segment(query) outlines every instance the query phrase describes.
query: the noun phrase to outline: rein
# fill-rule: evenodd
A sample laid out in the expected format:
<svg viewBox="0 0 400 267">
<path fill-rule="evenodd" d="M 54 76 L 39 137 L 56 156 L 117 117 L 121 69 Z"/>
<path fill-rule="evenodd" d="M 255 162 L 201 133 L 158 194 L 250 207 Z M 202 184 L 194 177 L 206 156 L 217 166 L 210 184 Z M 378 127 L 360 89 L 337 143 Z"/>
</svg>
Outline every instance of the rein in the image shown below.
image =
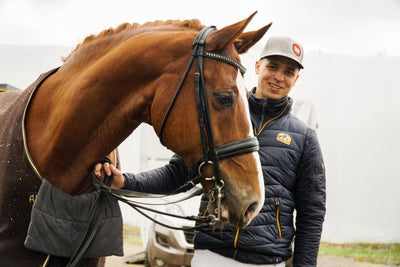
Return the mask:
<svg viewBox="0 0 400 267">
<path fill-rule="evenodd" d="M 144 205 L 151 205 L 155 206 L 172 204 L 184 201 L 193 197 L 201 195 L 203 190 L 199 187 L 193 188 L 183 196 L 176 200 L 172 201 L 168 201 L 164 198 L 171 195 L 151 194 L 121 189 L 116 189 L 106 185 L 96 177 L 93 172 L 92 179 L 94 184 L 97 189 L 107 193 L 111 195 L 120 201 L 128 205 L 147 218 L 152 221 L 158 224 L 167 228 L 178 230 L 192 230 L 207 226 L 210 226 L 214 224 L 216 219 L 214 215 L 204 216 L 185 216 L 164 212 L 147 207 Z M 166 224 L 159 221 L 153 218 L 141 210 L 145 210 L 154 213 L 186 220 L 199 222 L 200 223 L 193 227 L 178 227 Z M 134 198 L 140 198 L 163 199 L 165 202 L 148 203 L 130 199 L 125 198 L 127 197 Z"/>
</svg>

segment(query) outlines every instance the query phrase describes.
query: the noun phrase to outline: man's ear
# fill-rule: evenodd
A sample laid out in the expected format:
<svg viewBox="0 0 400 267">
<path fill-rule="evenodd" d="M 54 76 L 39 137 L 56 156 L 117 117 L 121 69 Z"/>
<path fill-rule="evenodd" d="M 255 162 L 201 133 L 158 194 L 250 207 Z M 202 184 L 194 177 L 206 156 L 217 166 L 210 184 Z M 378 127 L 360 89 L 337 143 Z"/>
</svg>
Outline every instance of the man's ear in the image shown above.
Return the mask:
<svg viewBox="0 0 400 267">
<path fill-rule="evenodd" d="M 255 73 L 258 75 L 259 74 L 260 66 L 261 65 L 260 61 L 256 61 L 255 64 Z"/>
<path fill-rule="evenodd" d="M 295 77 L 295 82 L 297 82 L 298 77 L 299 79 L 299 75 L 298 73 L 296 79 Z"/>
</svg>

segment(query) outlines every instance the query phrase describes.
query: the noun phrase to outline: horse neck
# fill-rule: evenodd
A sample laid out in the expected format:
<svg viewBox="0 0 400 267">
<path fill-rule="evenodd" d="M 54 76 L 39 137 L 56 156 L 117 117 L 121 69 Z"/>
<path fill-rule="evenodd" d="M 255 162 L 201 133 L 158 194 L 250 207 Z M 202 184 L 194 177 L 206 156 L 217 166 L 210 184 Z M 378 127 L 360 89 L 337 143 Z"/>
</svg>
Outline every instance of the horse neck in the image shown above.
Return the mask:
<svg viewBox="0 0 400 267">
<path fill-rule="evenodd" d="M 43 176 L 65 192 L 73 194 L 77 188 L 85 188 L 88 186 L 81 183 L 91 183 L 87 178 L 88 168 L 92 168 L 96 161 L 108 154 L 114 149 L 142 122 L 150 123 L 149 114 L 154 91 L 149 88 L 149 77 L 155 74 L 144 74 L 145 67 L 138 64 L 132 67 L 124 69 L 112 58 L 105 58 L 101 65 L 98 61 L 89 63 L 83 72 L 76 69 L 80 62 L 68 62 L 56 73 L 43 83 L 35 95 L 29 109 L 27 119 L 27 130 L 28 146 L 34 160 Z M 133 75 L 133 73 L 141 73 L 141 75 Z M 147 71 L 153 71 L 147 66 Z M 40 132 L 36 129 L 46 129 Z"/>
</svg>

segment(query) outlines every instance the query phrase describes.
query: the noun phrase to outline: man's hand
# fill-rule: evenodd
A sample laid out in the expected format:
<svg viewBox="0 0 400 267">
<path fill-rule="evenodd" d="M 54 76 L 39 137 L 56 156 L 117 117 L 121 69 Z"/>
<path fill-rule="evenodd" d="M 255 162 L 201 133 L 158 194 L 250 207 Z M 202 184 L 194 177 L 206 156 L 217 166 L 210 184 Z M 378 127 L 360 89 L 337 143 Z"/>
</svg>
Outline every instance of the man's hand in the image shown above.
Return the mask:
<svg viewBox="0 0 400 267">
<path fill-rule="evenodd" d="M 117 169 L 114 165 L 110 164 L 107 162 L 103 163 L 105 164 L 98 163 L 95 167 L 95 175 L 102 181 L 104 181 L 105 175 L 109 176 L 113 175 L 113 178 L 112 182 L 111 187 L 119 189 L 123 188 L 125 183 L 125 179 L 121 171 Z"/>
</svg>

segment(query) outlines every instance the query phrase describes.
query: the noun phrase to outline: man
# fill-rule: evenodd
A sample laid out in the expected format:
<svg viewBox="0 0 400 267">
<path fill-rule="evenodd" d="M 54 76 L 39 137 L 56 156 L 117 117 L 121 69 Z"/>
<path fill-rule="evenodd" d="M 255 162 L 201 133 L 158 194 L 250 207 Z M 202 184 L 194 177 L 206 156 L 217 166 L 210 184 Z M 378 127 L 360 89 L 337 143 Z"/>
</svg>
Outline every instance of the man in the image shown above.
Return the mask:
<svg viewBox="0 0 400 267">
<path fill-rule="evenodd" d="M 322 155 L 315 131 L 308 127 L 291 113 L 292 99 L 288 96 L 299 76 L 299 72 L 303 67 L 302 63 L 304 51 L 299 43 L 288 37 L 271 37 L 261 52 L 260 58 L 255 64 L 255 70 L 258 77 L 258 85 L 250 91 L 249 104 L 254 131 L 260 146 L 259 152 L 265 184 L 265 203 L 260 213 L 246 228 L 241 230 L 226 225 L 222 230 L 208 229 L 200 229 L 195 233 L 195 251 L 191 266 L 207 266 L 211 264 L 225 266 L 284 266 L 286 260 L 292 256 L 291 242 L 295 236 L 293 259 L 293 266 L 316 266 L 320 240 L 325 213 L 325 170 Z M 154 193 L 169 193 L 185 182 L 188 169 L 178 156 L 174 155 L 167 166 L 140 174 L 122 174 L 112 166 L 105 164 L 104 171 L 108 174 L 114 173 L 115 187 Z M 201 215 L 206 209 L 207 199 L 203 198 L 200 207 Z M 96 174 L 101 177 L 103 170 L 99 163 L 96 167 Z M 294 210 L 296 210 L 296 230 L 294 226 Z"/>
</svg>

